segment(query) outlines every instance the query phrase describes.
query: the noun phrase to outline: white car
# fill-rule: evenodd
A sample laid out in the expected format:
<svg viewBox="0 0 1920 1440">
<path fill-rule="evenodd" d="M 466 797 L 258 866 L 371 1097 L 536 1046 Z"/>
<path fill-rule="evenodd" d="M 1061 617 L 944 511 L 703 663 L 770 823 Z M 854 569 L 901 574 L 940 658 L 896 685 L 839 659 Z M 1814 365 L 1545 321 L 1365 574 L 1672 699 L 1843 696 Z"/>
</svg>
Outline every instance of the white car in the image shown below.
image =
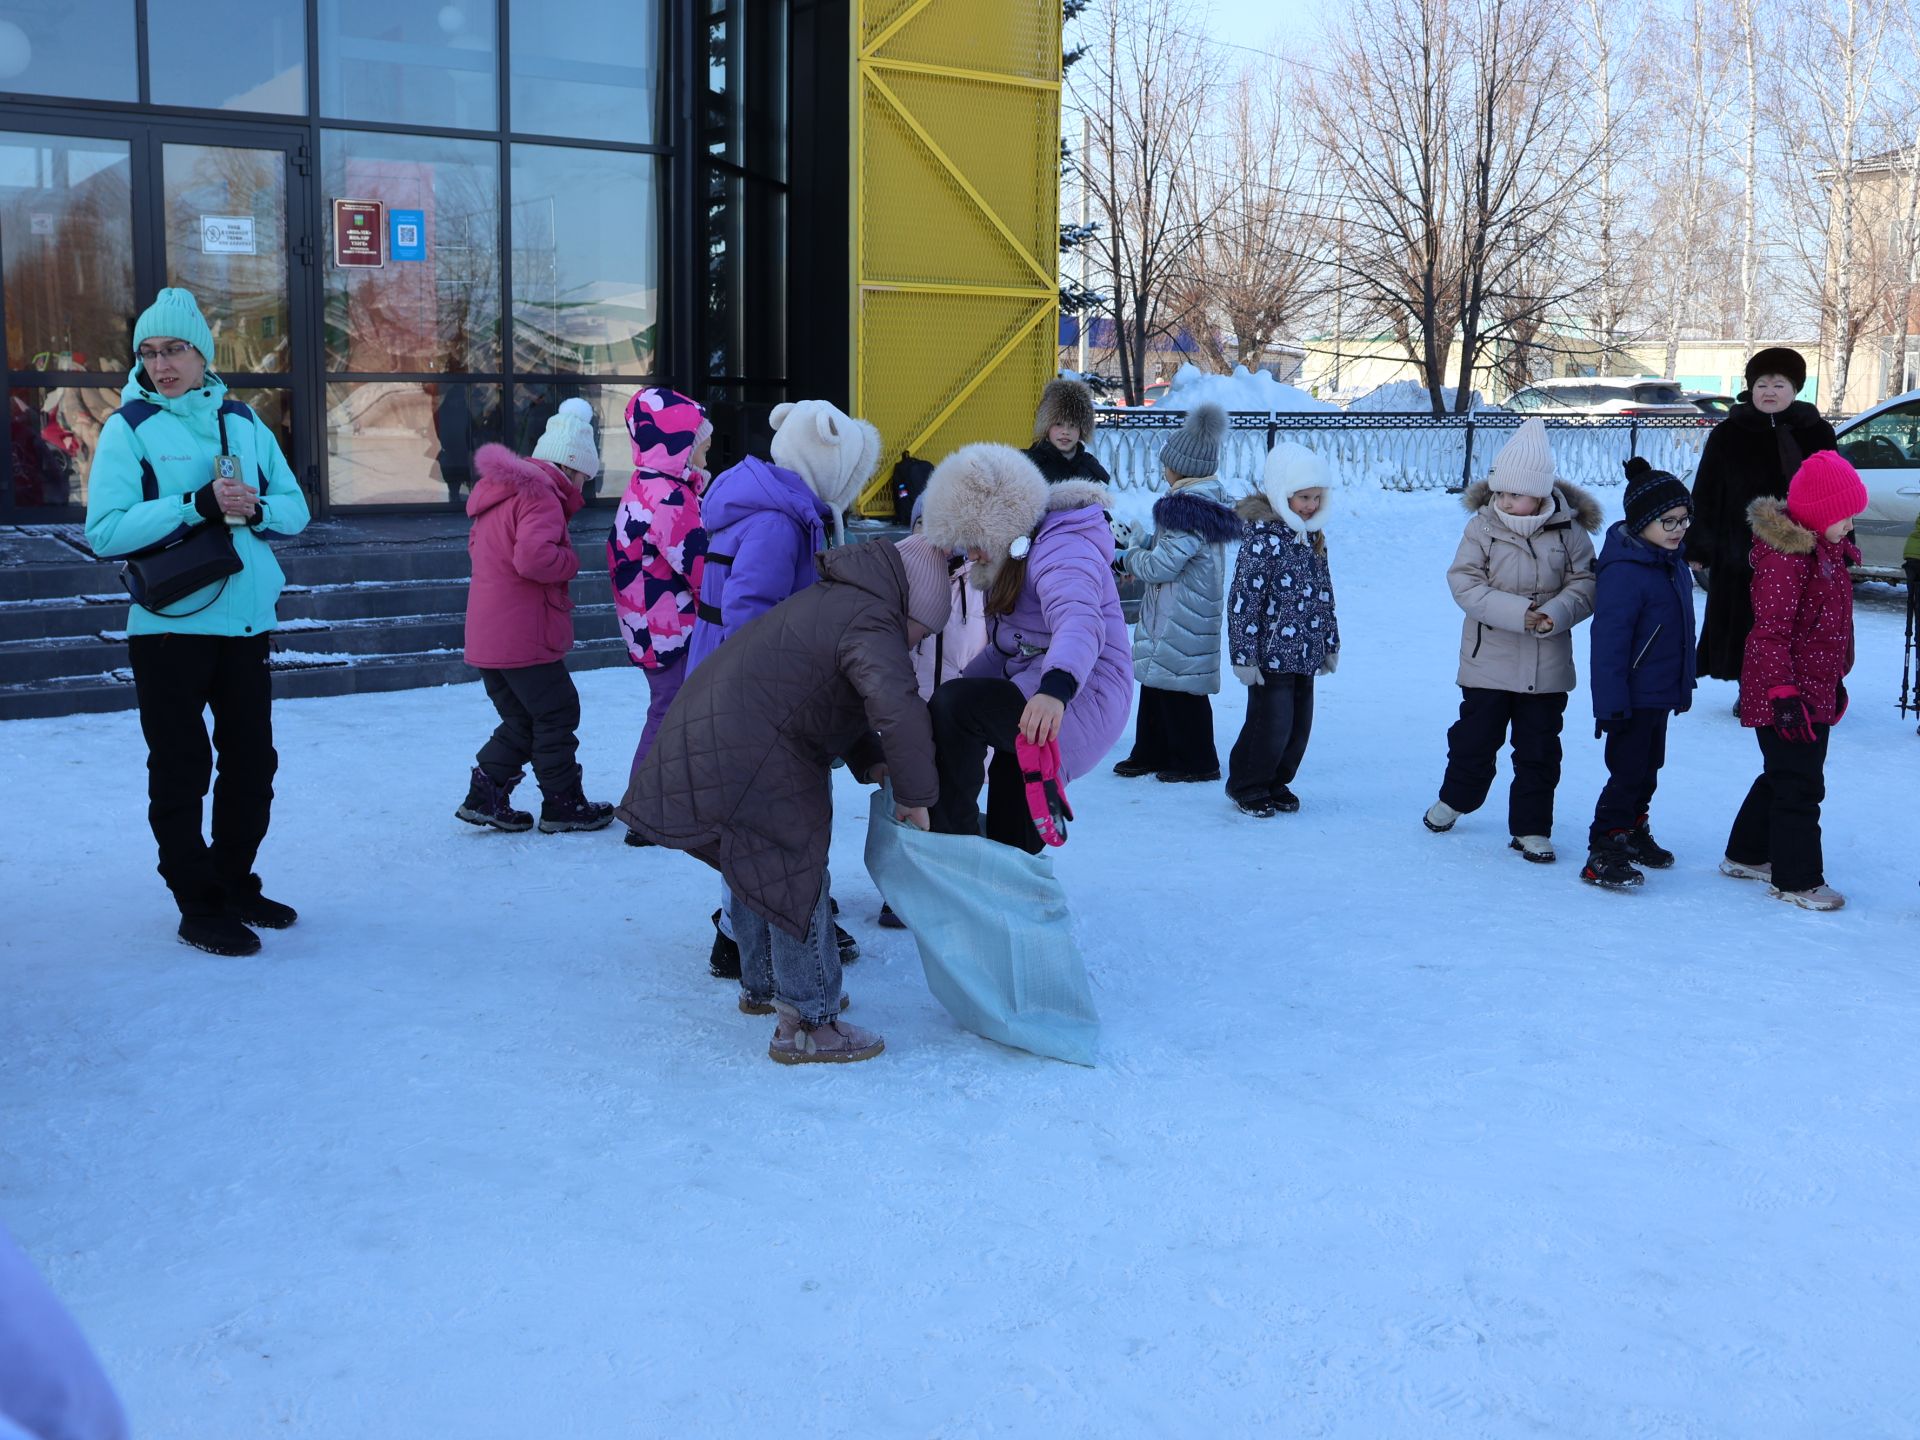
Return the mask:
<svg viewBox="0 0 1920 1440">
<path fill-rule="evenodd" d="M 1687 416 L 1709 426 L 1718 418 L 1706 415 L 1688 398 L 1677 380 L 1642 376 L 1638 377 L 1571 377 L 1543 380 L 1514 393 L 1500 407 L 1507 412 L 1525 414 L 1580 414 L 1606 416 Z"/>
<path fill-rule="evenodd" d="M 1869 509 L 1856 521 L 1855 534 L 1863 556 L 1862 570 L 1882 577 L 1903 578 L 1902 553 L 1920 513 L 1920 389 L 1883 402 L 1837 427 L 1839 453 L 1858 469 L 1868 489 Z"/>
</svg>

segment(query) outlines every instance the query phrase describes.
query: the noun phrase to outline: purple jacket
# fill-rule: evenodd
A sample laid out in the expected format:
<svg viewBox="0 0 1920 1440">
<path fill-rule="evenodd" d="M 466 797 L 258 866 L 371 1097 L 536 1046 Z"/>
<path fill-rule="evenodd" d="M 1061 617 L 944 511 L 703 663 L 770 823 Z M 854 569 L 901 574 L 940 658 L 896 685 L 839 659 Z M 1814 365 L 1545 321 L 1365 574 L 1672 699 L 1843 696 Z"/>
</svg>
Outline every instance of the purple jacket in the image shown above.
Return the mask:
<svg viewBox="0 0 1920 1440">
<path fill-rule="evenodd" d="M 832 511 L 797 474 L 750 456 L 713 479 L 702 501 L 708 542 L 698 615 L 689 648 L 689 673 L 740 627 L 815 581 L 814 555 L 824 549 Z"/>
<path fill-rule="evenodd" d="M 1054 509 L 1041 520 L 1028 560 L 1027 579 L 1010 614 L 988 617 L 988 644 L 965 669 L 967 677 L 1009 678 L 1030 698 L 1048 670 L 1063 670 L 1077 682 L 1078 690 L 1067 705 L 1059 739 L 1062 767 L 1068 780 L 1089 773 L 1108 752 L 1127 726 L 1133 690 L 1130 641 L 1111 567 L 1115 549 L 1111 527 L 1103 510 L 1075 493 L 1082 487 L 1070 483 L 1054 486 L 1049 498 L 1077 507 Z"/>
</svg>

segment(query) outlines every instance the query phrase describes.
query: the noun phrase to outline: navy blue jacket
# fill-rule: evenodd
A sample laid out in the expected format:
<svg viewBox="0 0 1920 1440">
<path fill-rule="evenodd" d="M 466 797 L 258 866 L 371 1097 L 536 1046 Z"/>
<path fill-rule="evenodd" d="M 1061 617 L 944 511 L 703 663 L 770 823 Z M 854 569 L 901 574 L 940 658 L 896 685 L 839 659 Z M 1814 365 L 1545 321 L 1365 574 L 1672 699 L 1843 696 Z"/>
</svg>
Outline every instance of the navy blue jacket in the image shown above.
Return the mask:
<svg viewBox="0 0 1920 1440">
<path fill-rule="evenodd" d="M 1683 546 L 1667 552 L 1628 532 L 1624 522 L 1615 522 L 1608 530 L 1596 567 L 1596 598 L 1590 634 L 1589 684 L 1596 719 L 1626 718 L 1635 710 L 1685 711 L 1690 708 L 1697 670 L 1693 584 Z"/>
</svg>

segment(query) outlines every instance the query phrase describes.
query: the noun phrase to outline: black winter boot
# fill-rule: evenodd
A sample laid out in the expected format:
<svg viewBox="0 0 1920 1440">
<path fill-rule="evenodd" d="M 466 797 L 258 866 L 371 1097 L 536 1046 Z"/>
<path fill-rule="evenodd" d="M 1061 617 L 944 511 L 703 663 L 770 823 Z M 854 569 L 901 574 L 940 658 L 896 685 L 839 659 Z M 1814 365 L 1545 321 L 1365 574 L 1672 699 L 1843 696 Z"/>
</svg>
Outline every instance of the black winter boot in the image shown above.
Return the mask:
<svg viewBox="0 0 1920 1440">
<path fill-rule="evenodd" d="M 905 924 L 891 908 L 889 904 L 884 902 L 876 923 L 882 928 L 898 930 L 907 928 Z"/>
<path fill-rule="evenodd" d="M 612 823 L 614 808 L 611 803 L 590 801 L 585 798 L 580 781 L 577 775 L 570 785 L 558 795 L 544 797 L 538 827 L 542 833 L 552 833 L 599 830 Z"/>
<path fill-rule="evenodd" d="M 1626 841 L 1631 832 L 1613 831 L 1595 838 L 1592 843 L 1588 858 L 1580 873 L 1582 881 L 1604 888 L 1622 890 L 1643 885 L 1644 875 L 1633 866 Z"/>
<path fill-rule="evenodd" d="M 854 937 L 837 923 L 834 927 L 840 965 L 851 964 L 859 958 L 860 952 L 858 944 Z"/>
<path fill-rule="evenodd" d="M 455 813 L 457 818 L 474 825 L 494 828 L 509 832 L 522 832 L 533 828 L 534 818 L 529 812 L 512 809 L 509 796 L 523 777 L 517 775 L 503 785 L 495 782 L 477 764 L 471 771 L 470 787 L 465 800 Z"/>
<path fill-rule="evenodd" d="M 260 879 L 251 873 L 243 881 L 227 885 L 224 894 L 224 909 L 227 914 L 251 927 L 280 930 L 291 927 L 299 917 L 293 907 L 264 896 Z"/>
<path fill-rule="evenodd" d="M 1271 802 L 1277 812 L 1286 814 L 1297 813 L 1300 808 L 1300 801 L 1287 785 L 1279 785 L 1271 794 Z"/>
<path fill-rule="evenodd" d="M 1675 864 L 1675 856 L 1669 851 L 1660 846 L 1651 834 L 1647 816 L 1643 815 L 1636 827 L 1626 833 L 1623 840 L 1629 859 L 1648 868 L 1662 870 L 1670 868 Z"/>
<path fill-rule="evenodd" d="M 202 914 L 182 914 L 177 933 L 182 942 L 212 954 L 232 957 L 249 956 L 257 953 L 261 947 L 258 937 L 244 924 L 229 914 Z"/>
<path fill-rule="evenodd" d="M 709 963 L 710 974 L 715 978 L 737 981 L 741 976 L 740 953 L 737 942 L 726 935 L 720 928 L 721 912 L 717 910 L 710 916 L 717 934 L 710 954 Z"/>
</svg>

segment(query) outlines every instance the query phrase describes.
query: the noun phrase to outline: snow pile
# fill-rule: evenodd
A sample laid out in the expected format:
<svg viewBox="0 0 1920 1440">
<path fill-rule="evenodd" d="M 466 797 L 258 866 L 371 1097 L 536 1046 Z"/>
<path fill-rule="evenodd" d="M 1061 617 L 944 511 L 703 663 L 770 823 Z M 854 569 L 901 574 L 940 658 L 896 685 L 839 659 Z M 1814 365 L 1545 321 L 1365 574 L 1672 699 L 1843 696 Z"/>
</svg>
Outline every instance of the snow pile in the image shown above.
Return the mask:
<svg viewBox="0 0 1920 1440">
<path fill-rule="evenodd" d="M 1584 692 L 1570 702 L 1554 867 L 1528 866 L 1506 849 L 1504 788 L 1444 837 L 1420 827 L 1442 769 L 1462 620 L 1443 580 L 1465 517 L 1455 497 L 1360 490 L 1340 495 L 1327 527 L 1344 644 L 1339 672 L 1320 681 L 1296 816 L 1248 820 L 1214 787 L 1090 775 L 1072 784 L 1073 838 L 1056 856 L 1104 1025 L 1098 1069 L 1044 1062 L 960 1031 L 928 992 L 910 936 L 880 929 L 862 854 L 868 792 L 838 776 L 833 888 L 864 953 L 846 974 L 855 1018 L 889 1042 L 873 1063 L 795 1072 L 765 1059 L 773 1020 L 746 1018 L 706 968 L 717 879 L 684 855 L 623 847 L 620 833 L 497 835 L 453 820 L 475 748 L 497 721 L 479 685 L 279 703 L 275 818 L 259 870 L 302 919 L 243 962 L 181 948 L 146 833 L 144 752 L 133 713 L 0 723 L 6 900 L 0 935 L 0 1212 L 94 1339 L 143 1440 L 508 1440 L 669 1435 L 1450 1437 L 1913 1436 L 1916 1423 L 1920 980 L 1912 816 L 1920 741 L 1896 711 L 1903 618 L 1898 591 L 1863 587 L 1852 713 L 1833 733 L 1826 808 L 1827 875 L 1853 902 L 1831 917 L 1796 911 L 1713 869 L 1759 757 L 1717 681 L 1675 722 L 1651 824 L 1680 862 L 1628 896 L 1580 885 L 1576 857 L 1603 771 Z M 638 672 L 580 673 L 587 792 L 618 794 L 648 699 Z M 1230 676 L 1215 705 L 1222 754 L 1239 731 L 1246 693 Z"/>
<path fill-rule="evenodd" d="M 1416 380 L 1406 379 L 1386 383 L 1348 403 L 1345 408 L 1350 412 L 1365 413 L 1431 413 L 1431 396 L 1426 386 Z M 1451 414 L 1456 403 L 1458 392 L 1457 387 L 1443 387 L 1444 407 Z M 1476 390 L 1470 392 L 1470 405 L 1476 409 L 1482 408 L 1485 402 L 1480 392 Z"/>
<path fill-rule="evenodd" d="M 1187 362 L 1175 374 L 1169 394 L 1154 408 L 1180 410 L 1211 401 L 1229 412 L 1291 413 L 1334 412 L 1339 408 L 1296 387 L 1279 382 L 1267 371 L 1250 371 L 1238 365 L 1232 374 L 1225 376 L 1204 372 Z"/>
</svg>

